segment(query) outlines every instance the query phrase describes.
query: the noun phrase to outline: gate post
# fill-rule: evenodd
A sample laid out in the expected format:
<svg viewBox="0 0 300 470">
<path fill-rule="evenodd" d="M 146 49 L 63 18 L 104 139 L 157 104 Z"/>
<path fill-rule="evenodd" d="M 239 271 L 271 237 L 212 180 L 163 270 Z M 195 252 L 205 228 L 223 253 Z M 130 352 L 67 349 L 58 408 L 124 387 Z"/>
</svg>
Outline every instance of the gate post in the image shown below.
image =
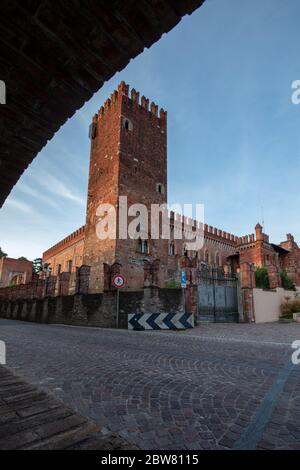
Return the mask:
<svg viewBox="0 0 300 470">
<path fill-rule="evenodd" d="M 185 312 L 194 314 L 193 315 L 195 324 L 197 324 L 198 310 L 198 289 L 197 285 L 193 284 L 189 284 L 186 288 L 187 289 L 183 289 L 183 295 L 185 295 Z"/>
</svg>

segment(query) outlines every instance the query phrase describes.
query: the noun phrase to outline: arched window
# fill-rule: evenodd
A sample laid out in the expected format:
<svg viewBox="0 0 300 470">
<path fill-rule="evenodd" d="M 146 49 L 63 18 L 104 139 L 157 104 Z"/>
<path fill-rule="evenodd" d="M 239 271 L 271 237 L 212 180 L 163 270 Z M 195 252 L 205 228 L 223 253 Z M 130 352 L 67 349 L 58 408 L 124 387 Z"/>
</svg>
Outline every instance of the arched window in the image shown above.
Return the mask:
<svg viewBox="0 0 300 470">
<path fill-rule="evenodd" d="M 172 243 L 169 243 L 169 255 L 175 255 L 175 249 L 174 242 L 170 242 Z"/>
<path fill-rule="evenodd" d="M 156 190 L 158 193 L 165 194 L 165 188 L 163 184 L 161 183 L 157 183 L 156 188 Z"/>
<path fill-rule="evenodd" d="M 188 255 L 188 251 L 186 245 L 184 245 L 183 250 L 183 255 L 187 257 Z"/>
<path fill-rule="evenodd" d="M 217 252 L 215 256 L 215 262 L 216 266 L 220 266 L 220 256 L 218 252 Z"/>
<path fill-rule="evenodd" d="M 123 117 L 122 121 L 124 129 L 130 131 L 134 130 L 133 129 L 133 125 L 130 119 L 126 117 Z"/>
<path fill-rule="evenodd" d="M 207 264 L 209 264 L 209 253 L 207 249 L 205 252 L 205 254 L 204 259 Z"/>
</svg>

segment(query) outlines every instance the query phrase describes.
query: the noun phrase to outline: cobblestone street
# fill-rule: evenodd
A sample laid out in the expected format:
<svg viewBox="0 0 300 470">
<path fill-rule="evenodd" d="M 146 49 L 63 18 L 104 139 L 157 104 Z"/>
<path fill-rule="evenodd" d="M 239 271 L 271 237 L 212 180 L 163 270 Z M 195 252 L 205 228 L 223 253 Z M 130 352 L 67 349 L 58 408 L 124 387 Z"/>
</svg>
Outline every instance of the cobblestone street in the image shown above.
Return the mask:
<svg viewBox="0 0 300 470">
<path fill-rule="evenodd" d="M 36 324 L 0 319 L 0 339 L 7 343 L 7 365 L 30 382 L 55 395 L 83 415 L 95 421 L 104 431 L 117 433 L 135 446 L 145 449 L 300 449 L 300 366 L 292 365 L 291 358 L 293 351 L 291 343 L 300 338 L 300 324 L 217 324 L 201 325 L 193 330 L 182 332 L 143 332 Z"/>
</svg>

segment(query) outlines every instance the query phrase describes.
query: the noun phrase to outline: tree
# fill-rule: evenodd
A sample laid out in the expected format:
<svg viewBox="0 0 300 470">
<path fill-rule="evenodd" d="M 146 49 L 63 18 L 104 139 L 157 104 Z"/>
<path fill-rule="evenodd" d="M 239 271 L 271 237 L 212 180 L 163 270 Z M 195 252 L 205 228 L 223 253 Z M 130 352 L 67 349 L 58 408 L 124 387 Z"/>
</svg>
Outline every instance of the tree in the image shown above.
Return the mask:
<svg viewBox="0 0 300 470">
<path fill-rule="evenodd" d="M 1 246 L 0 249 L 0 258 L 4 258 L 8 256 L 7 254 L 2 251 Z"/>
<path fill-rule="evenodd" d="M 284 289 L 291 290 L 295 288 L 293 280 L 290 278 L 286 270 L 284 269 L 280 272 L 281 282 L 282 282 L 282 286 Z"/>
<path fill-rule="evenodd" d="M 33 262 L 33 271 L 35 274 L 39 274 L 43 269 L 43 263 L 41 258 L 36 258 Z"/>
<path fill-rule="evenodd" d="M 268 273 L 268 269 L 265 267 L 257 267 L 255 273 L 255 278 L 256 286 L 257 288 L 268 289 L 270 288 L 269 277 Z"/>
</svg>

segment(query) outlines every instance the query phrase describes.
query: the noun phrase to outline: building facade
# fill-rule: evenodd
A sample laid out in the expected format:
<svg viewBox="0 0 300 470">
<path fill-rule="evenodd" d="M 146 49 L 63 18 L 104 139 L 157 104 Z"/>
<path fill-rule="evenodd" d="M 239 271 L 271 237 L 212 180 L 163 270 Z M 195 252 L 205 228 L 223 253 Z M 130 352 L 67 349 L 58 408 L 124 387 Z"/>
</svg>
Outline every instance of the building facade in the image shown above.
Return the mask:
<svg viewBox="0 0 300 470">
<path fill-rule="evenodd" d="M 167 113 L 144 97 L 139 98 L 139 93 L 133 89 L 129 93 L 129 86 L 122 82 L 93 118 L 90 128 L 91 147 L 86 221 L 85 225 L 43 253 L 43 261 L 50 265 L 54 276 L 64 272 L 74 273 L 82 266 L 90 266 L 89 292 L 94 293 L 110 289 L 111 275 L 120 271 L 125 277 L 127 290 L 138 290 L 147 285 L 155 284 L 160 287 L 179 281 L 181 270 L 190 267 L 195 273 L 203 265 L 215 266 L 232 273 L 242 271 L 245 285 L 253 278 L 253 266 L 267 266 L 270 273 L 271 285 L 280 285 L 280 269 L 286 269 L 296 283 L 300 284 L 300 250 L 291 235 L 279 245 L 271 244 L 259 224 L 256 228 L 256 234 L 245 237 L 239 237 L 198 221 L 188 221 L 177 214 L 169 213 L 167 223 L 170 229 L 170 239 L 165 239 L 160 232 L 160 238 L 151 238 L 152 230 L 151 208 L 155 205 L 167 205 Z M 134 240 L 127 236 L 127 222 L 122 223 L 122 214 L 128 213 L 128 224 L 134 224 L 139 213 L 137 204 L 143 204 L 148 210 L 148 217 L 146 226 L 139 225 L 139 233 Z M 114 208 L 116 217 L 115 238 L 101 238 L 98 228 L 109 211 L 110 207 Z M 200 249 L 190 250 L 184 238 L 176 237 L 176 232 L 184 231 L 186 225 L 191 232 L 199 230 L 203 242 Z M 123 206 L 125 196 L 127 208 Z"/>
<path fill-rule="evenodd" d="M 32 262 L 24 259 L 17 259 L 6 257 L 2 257 L 0 260 L 0 288 L 3 287 L 13 286 L 27 283 L 31 282 L 32 278 Z"/>
</svg>

